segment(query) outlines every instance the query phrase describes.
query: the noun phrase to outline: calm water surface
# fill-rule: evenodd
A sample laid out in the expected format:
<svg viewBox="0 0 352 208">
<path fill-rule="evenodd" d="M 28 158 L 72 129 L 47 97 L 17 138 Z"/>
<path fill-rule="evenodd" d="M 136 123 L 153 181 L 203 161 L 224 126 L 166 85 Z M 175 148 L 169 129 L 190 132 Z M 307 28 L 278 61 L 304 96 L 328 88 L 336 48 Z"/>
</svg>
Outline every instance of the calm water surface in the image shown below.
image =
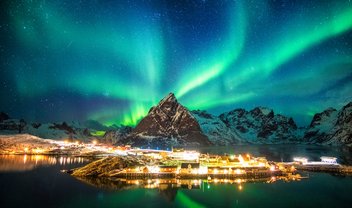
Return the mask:
<svg viewBox="0 0 352 208">
<path fill-rule="evenodd" d="M 258 182 L 252 183 L 234 184 L 209 184 L 202 182 L 197 186 L 186 186 L 178 187 L 167 185 L 152 189 L 145 188 L 141 185 L 129 185 L 101 180 L 76 179 L 67 174 L 59 172 L 61 170 L 81 166 L 89 162 L 82 158 L 35 156 L 0 156 L 0 207 L 7 207 L 351 207 L 352 201 L 352 177 L 335 176 L 323 173 L 309 173 L 309 178 L 295 182 L 286 182 L 280 181 L 273 183 Z M 321 156 L 336 156 L 342 164 L 352 164 L 352 153 L 349 149 L 332 147 L 293 145 L 252 145 L 246 146 L 211 148 L 204 148 L 199 151 L 219 154 L 228 153 L 250 153 L 256 156 L 266 156 L 269 160 L 282 161 L 290 161 L 295 156 L 305 156 L 312 160 L 317 160 Z"/>
</svg>

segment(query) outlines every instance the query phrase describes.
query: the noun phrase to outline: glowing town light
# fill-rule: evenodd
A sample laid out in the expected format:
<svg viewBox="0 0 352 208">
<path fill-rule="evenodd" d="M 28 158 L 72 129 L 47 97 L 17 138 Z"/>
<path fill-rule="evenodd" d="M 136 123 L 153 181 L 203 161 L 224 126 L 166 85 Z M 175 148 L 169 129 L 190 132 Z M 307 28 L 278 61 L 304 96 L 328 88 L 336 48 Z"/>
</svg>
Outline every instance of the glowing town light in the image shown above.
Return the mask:
<svg viewBox="0 0 352 208">
<path fill-rule="evenodd" d="M 196 169 L 195 169 L 190 172 L 193 174 L 198 174 L 198 170 Z"/>
<path fill-rule="evenodd" d="M 27 160 L 27 155 L 24 155 L 23 162 L 25 164 Z"/>
<path fill-rule="evenodd" d="M 292 159 L 296 162 L 298 162 L 304 164 L 308 163 L 308 159 L 304 157 L 295 157 Z"/>
<path fill-rule="evenodd" d="M 237 174 L 241 174 L 243 172 L 239 169 L 236 169 L 235 172 Z"/>
<path fill-rule="evenodd" d="M 34 149 L 33 151 L 35 154 L 39 154 L 44 152 L 44 150 L 42 149 L 36 148 L 38 149 Z"/>
<path fill-rule="evenodd" d="M 239 158 L 240 163 L 243 164 L 245 162 L 242 156 L 243 155 L 239 155 L 238 160 Z"/>
<path fill-rule="evenodd" d="M 276 169 L 277 168 L 273 165 L 270 166 L 270 171 L 275 171 Z"/>
<path fill-rule="evenodd" d="M 259 162 L 258 165 L 260 167 L 264 167 L 265 165 L 265 163 Z"/>
<path fill-rule="evenodd" d="M 160 172 L 160 168 L 157 166 L 148 166 L 148 170 L 152 173 L 159 173 Z"/>
<path fill-rule="evenodd" d="M 214 169 L 213 173 L 214 171 L 214 174 L 218 174 L 219 173 L 218 169 Z"/>
<path fill-rule="evenodd" d="M 204 166 L 201 166 L 198 171 L 199 174 L 207 174 L 208 172 L 208 168 Z"/>
<path fill-rule="evenodd" d="M 240 191 L 243 189 L 242 185 L 239 185 L 238 188 Z"/>
<path fill-rule="evenodd" d="M 29 151 L 28 147 L 25 147 L 24 150 L 24 152 L 28 152 Z"/>
<path fill-rule="evenodd" d="M 234 160 L 235 156 L 233 155 L 231 155 L 230 158 L 232 160 Z"/>
</svg>

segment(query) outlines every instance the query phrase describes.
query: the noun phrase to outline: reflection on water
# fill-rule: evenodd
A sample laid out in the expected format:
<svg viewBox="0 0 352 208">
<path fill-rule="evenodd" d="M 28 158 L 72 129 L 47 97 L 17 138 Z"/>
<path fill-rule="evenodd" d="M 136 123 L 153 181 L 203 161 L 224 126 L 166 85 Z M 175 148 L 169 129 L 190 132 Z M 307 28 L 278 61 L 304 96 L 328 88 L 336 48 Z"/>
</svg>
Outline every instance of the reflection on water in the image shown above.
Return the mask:
<svg viewBox="0 0 352 208">
<path fill-rule="evenodd" d="M 172 179 L 139 180 L 118 180 L 102 178 L 82 178 L 78 180 L 68 174 L 59 172 L 63 169 L 69 169 L 84 165 L 79 163 L 80 159 L 71 157 L 52 157 L 46 156 L 37 158 L 37 164 L 35 156 L 0 156 L 0 162 L 1 170 L 8 169 L 3 166 L 18 166 L 14 171 L 30 164 L 36 167 L 33 171 L 10 172 L 0 172 L 0 185 L 1 207 L 136 207 L 322 207 L 351 207 L 352 201 L 351 195 L 352 191 L 352 177 L 338 176 L 322 173 L 309 173 L 309 178 L 296 182 L 289 179 L 288 183 L 278 178 L 269 178 L 262 181 L 230 180 L 222 179 L 214 180 L 182 180 Z M 217 147 L 209 148 L 204 152 L 212 152 L 222 154 L 226 152 L 236 154 L 249 152 L 257 156 L 265 156 L 271 160 L 277 160 L 281 158 L 285 161 L 299 154 L 306 156 L 310 159 L 324 155 L 334 156 L 351 163 L 352 155 L 350 151 L 333 147 L 280 145 L 249 146 L 225 147 Z"/>
<path fill-rule="evenodd" d="M 290 182 L 293 181 L 299 181 L 303 178 L 298 174 L 297 175 L 281 176 L 276 176 L 265 178 L 249 178 L 243 179 L 239 178 L 235 179 L 229 179 L 225 178 L 219 179 L 209 179 L 205 180 L 199 179 L 179 179 L 175 178 L 151 179 L 127 179 L 115 178 L 93 177 L 78 177 L 77 179 L 85 183 L 100 189 L 111 190 L 115 190 L 138 189 L 138 188 L 163 190 L 172 189 L 210 189 L 210 187 L 214 185 L 227 184 L 236 186 L 240 191 L 244 189 L 244 184 L 249 183 L 274 183 L 278 181 Z"/>
<path fill-rule="evenodd" d="M 61 165 L 62 166 L 73 164 L 81 164 L 85 163 L 89 161 L 87 158 L 79 157 L 60 156 L 58 157 L 43 155 L 0 155 L 0 172 L 17 171 L 24 171 L 31 170 L 39 166 Z"/>
</svg>

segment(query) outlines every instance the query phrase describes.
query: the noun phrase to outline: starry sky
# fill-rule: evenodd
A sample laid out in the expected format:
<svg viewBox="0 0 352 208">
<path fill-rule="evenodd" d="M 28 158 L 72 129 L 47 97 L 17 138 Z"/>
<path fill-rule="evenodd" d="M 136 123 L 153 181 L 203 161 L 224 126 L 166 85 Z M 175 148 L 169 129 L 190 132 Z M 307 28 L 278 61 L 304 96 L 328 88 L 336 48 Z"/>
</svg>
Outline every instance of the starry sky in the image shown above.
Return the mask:
<svg viewBox="0 0 352 208">
<path fill-rule="evenodd" d="M 95 120 L 107 125 L 115 124 L 134 125 L 161 99 L 170 92 L 174 92 L 180 102 L 190 109 L 201 109 L 217 114 L 237 108 L 251 109 L 257 106 L 271 107 L 277 113 L 292 116 L 299 125 L 308 125 L 314 114 L 330 107 L 339 108 L 352 100 L 352 1 L 322 1 L 208 0 L 185 1 L 181 0 L 76 0 L 10 0 L 1 2 L 0 26 L 0 111 L 7 112 L 10 116 L 34 121 Z"/>
</svg>

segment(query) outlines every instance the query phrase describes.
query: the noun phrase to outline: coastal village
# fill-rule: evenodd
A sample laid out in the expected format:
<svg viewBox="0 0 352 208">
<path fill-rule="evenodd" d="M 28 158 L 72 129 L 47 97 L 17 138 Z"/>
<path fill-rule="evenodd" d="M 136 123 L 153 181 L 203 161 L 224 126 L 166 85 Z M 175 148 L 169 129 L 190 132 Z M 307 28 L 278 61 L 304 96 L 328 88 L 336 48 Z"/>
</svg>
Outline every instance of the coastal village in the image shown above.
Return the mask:
<svg viewBox="0 0 352 208">
<path fill-rule="evenodd" d="M 336 174 L 350 175 L 352 172 L 352 168 L 349 166 L 340 165 L 335 157 L 321 157 L 321 161 L 309 161 L 308 158 L 300 157 L 292 158 L 292 161 L 280 162 L 270 161 L 263 157 L 251 155 L 250 153 L 240 154 L 210 154 L 189 149 L 177 148 L 172 148 L 164 150 L 158 149 L 144 149 L 128 146 L 115 146 L 104 144 L 99 144 L 96 140 L 88 143 L 64 141 L 46 140 L 25 137 L 25 140 L 11 144 L 6 143 L 6 138 L 2 140 L 2 154 L 11 155 L 25 155 L 27 159 L 35 156 L 36 164 L 38 160 L 37 156 L 44 155 L 58 157 L 59 164 L 67 162 L 64 156 L 69 156 L 75 158 L 90 158 L 90 163 L 86 162 L 85 166 L 70 170 L 64 170 L 64 171 L 81 180 L 88 180 L 87 177 L 94 178 L 113 178 L 117 180 L 123 180 L 125 184 L 130 184 L 156 187 L 160 183 L 168 183 L 196 187 L 205 181 L 209 184 L 214 183 L 233 183 L 241 185 L 243 182 L 256 181 L 274 182 L 278 180 L 290 181 L 302 179 L 301 172 L 310 171 L 328 172 Z"/>
</svg>

